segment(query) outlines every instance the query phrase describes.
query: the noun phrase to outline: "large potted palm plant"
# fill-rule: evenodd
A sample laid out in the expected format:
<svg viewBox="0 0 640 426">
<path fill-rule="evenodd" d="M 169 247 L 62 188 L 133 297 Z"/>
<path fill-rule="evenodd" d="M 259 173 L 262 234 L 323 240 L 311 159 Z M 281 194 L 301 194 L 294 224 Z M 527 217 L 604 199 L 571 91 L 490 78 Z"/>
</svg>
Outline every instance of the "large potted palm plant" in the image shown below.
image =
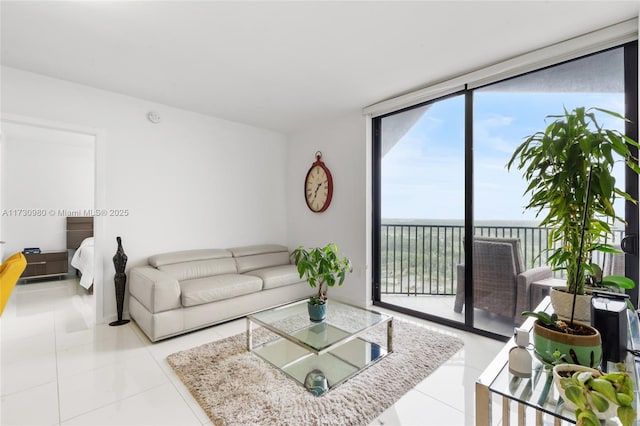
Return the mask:
<svg viewBox="0 0 640 426">
<path fill-rule="evenodd" d="M 596 118 L 596 112 L 622 120 L 627 120 L 619 114 L 598 108 L 579 107 L 571 111 L 565 109 L 563 115 L 551 115 L 546 118 L 552 120 L 545 129 L 527 137 L 515 151 L 507 165 L 508 170 L 514 166 L 521 171 L 528 184 L 525 194 L 530 194 L 531 198 L 525 208 L 536 210 L 536 216 L 543 216 L 539 226 L 549 228 L 548 247 L 548 262 L 554 270 L 564 270 L 567 281 L 565 291 L 571 300 L 569 312 L 565 311 L 552 300 L 556 313 L 573 321 L 576 310 L 572 295 L 585 295 L 585 284 L 595 272 L 591 261 L 593 252 L 613 253 L 617 252 L 610 243 L 613 238 L 612 227 L 616 221 L 624 223 L 624 219 L 616 215 L 613 205 L 616 198 L 621 197 L 635 202 L 630 195 L 618 187 L 612 172 L 615 161 L 622 161 L 636 173 L 640 172 L 637 160 L 632 154 L 629 145 L 637 147 L 639 143 L 616 130 L 604 128 Z M 634 282 L 623 277 L 602 277 L 602 285 L 633 288 Z M 580 316 L 587 320 L 590 307 L 587 297 L 586 312 Z M 558 288 L 551 292 L 556 296 Z"/>
</svg>

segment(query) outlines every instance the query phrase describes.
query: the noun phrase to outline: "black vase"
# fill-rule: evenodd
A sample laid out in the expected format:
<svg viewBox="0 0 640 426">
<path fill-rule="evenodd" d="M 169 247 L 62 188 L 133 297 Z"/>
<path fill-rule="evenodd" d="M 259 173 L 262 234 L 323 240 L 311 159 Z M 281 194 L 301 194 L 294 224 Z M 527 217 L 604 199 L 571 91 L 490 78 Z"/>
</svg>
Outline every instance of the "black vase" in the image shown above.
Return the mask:
<svg viewBox="0 0 640 426">
<path fill-rule="evenodd" d="M 115 275 L 114 279 L 115 287 L 115 292 L 117 307 L 117 313 L 118 317 L 117 321 L 109 323 L 110 326 L 118 326 L 126 324 L 131 321 L 122 319 L 126 284 L 126 278 L 125 269 L 128 257 L 124 252 L 120 236 L 117 236 L 117 241 L 118 247 L 113 259 L 115 270 Z"/>
</svg>

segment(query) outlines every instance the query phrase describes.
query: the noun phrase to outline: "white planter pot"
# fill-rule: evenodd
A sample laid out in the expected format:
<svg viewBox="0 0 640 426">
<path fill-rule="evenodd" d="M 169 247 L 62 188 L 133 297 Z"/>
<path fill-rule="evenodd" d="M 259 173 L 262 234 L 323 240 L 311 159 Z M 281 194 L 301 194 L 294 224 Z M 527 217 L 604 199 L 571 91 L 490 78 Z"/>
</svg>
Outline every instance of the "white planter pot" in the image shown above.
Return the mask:
<svg viewBox="0 0 640 426">
<path fill-rule="evenodd" d="M 566 397 L 565 393 L 560 384 L 560 373 L 564 371 L 571 372 L 581 371 L 594 373 L 596 377 L 601 375 L 600 371 L 595 369 L 579 365 L 571 364 L 560 364 L 555 366 L 552 370 L 554 383 L 560 395 L 564 401 L 566 406 L 573 411 L 578 407 Z M 617 416 L 617 411 L 618 405 L 610 400 L 609 400 L 609 407 L 605 412 L 601 412 L 594 409 L 594 414 L 600 419 L 611 419 Z"/>
<path fill-rule="evenodd" d="M 550 292 L 550 299 L 555 313 L 562 319 L 571 319 L 571 314 L 573 302 L 573 294 L 566 291 L 566 287 L 553 287 Z M 586 294 L 584 295 L 577 295 L 576 303 L 575 307 L 574 320 L 584 322 L 589 324 L 591 320 L 591 295 Z"/>
</svg>

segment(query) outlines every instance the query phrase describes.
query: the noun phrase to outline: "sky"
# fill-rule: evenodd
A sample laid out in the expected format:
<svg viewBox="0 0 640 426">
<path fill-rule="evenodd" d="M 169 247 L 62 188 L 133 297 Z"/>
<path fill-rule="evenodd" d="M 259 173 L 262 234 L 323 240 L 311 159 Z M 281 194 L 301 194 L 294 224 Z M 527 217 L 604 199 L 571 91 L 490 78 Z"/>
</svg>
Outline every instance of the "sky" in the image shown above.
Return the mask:
<svg viewBox="0 0 640 426">
<path fill-rule="evenodd" d="M 474 92 L 474 215 L 476 220 L 519 220 L 536 221 L 535 212 L 523 210 L 530 197 L 522 195 L 526 187 L 521 172 L 514 167 L 508 172 L 506 165 L 515 149 L 528 136 L 545 128 L 550 121 L 544 117 L 551 114 L 562 114 L 563 106 L 570 110 L 578 106 L 602 108 L 624 113 L 624 97 L 622 93 L 566 93 L 495 91 L 479 89 Z M 434 103 L 414 125 L 384 157 L 382 163 L 382 219 L 464 219 L 464 97 L 460 95 Z M 623 130 L 623 121 L 603 117 L 602 121 L 610 128 Z M 614 171 L 620 185 L 624 184 L 623 166 Z M 623 202 L 616 205 L 623 212 Z"/>
</svg>

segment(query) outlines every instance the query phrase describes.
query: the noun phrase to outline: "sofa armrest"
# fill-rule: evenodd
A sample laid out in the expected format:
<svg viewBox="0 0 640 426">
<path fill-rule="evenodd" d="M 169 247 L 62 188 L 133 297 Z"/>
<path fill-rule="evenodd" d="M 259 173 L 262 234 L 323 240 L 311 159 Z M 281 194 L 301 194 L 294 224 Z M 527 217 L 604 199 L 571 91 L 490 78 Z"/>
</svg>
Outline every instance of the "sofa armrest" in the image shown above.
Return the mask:
<svg viewBox="0 0 640 426">
<path fill-rule="evenodd" d="M 181 307 L 181 290 L 178 281 L 168 274 L 155 268 L 148 266 L 134 267 L 130 272 L 130 279 L 129 292 L 133 296 L 151 313 L 157 313 L 174 309 Z"/>
<path fill-rule="evenodd" d="M 515 319 L 517 324 L 521 324 L 525 318 L 521 316 L 521 312 L 530 310 L 540 302 L 531 300 L 531 283 L 544 279 L 552 277 L 552 272 L 549 266 L 540 266 L 524 271 L 517 276 L 517 287 L 516 306 Z"/>
</svg>

